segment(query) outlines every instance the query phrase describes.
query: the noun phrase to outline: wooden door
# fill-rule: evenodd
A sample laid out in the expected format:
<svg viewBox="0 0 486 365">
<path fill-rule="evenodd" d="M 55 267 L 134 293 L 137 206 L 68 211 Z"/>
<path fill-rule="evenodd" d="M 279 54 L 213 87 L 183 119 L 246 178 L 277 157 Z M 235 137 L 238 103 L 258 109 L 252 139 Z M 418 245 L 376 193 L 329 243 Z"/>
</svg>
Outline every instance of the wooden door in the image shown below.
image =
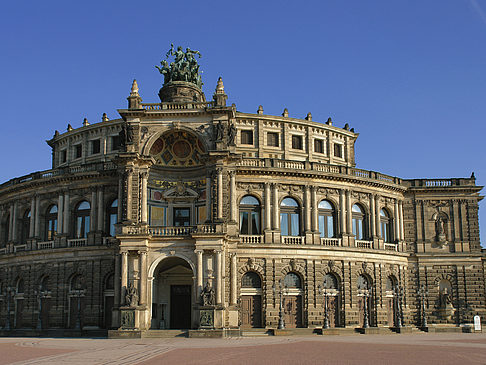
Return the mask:
<svg viewBox="0 0 486 365">
<path fill-rule="evenodd" d="M 170 310 L 170 328 L 175 329 L 184 329 L 191 328 L 191 285 L 171 285 Z"/>
<path fill-rule="evenodd" d="M 114 304 L 114 297 L 112 296 L 105 296 L 104 311 L 104 328 L 109 330 L 112 326 L 112 312 Z"/>
<path fill-rule="evenodd" d="M 79 312 L 80 323 L 80 327 L 82 330 L 83 326 L 83 321 L 84 301 L 84 297 L 70 297 L 70 309 L 69 324 L 69 328 L 73 329 L 76 327 L 77 317 L 78 319 L 78 314 Z M 78 304 L 79 306 L 79 311 L 78 308 Z"/>
<path fill-rule="evenodd" d="M 284 319 L 286 327 L 291 328 L 302 327 L 302 296 L 284 296 Z"/>
<path fill-rule="evenodd" d="M 389 327 L 395 327 L 394 318 L 395 318 L 394 303 L 394 298 L 392 297 L 388 297 L 386 298 L 387 318 L 387 323 Z"/>
<path fill-rule="evenodd" d="M 241 297 L 241 326 L 244 328 L 258 328 L 262 327 L 262 320 L 261 299 L 261 295 L 247 295 Z"/>
<path fill-rule="evenodd" d="M 50 303 L 50 299 L 48 298 L 42 298 L 41 301 L 41 323 L 42 329 L 46 329 L 49 328 L 49 319 Z"/>
<path fill-rule="evenodd" d="M 339 306 L 338 297 L 336 296 L 332 296 L 328 297 L 328 308 L 329 320 L 329 324 L 331 328 L 339 326 Z"/>
<path fill-rule="evenodd" d="M 23 326 L 23 322 L 22 324 L 23 319 L 24 301 L 24 299 L 17 299 L 16 302 L 15 321 L 15 328 L 22 328 Z"/>
</svg>

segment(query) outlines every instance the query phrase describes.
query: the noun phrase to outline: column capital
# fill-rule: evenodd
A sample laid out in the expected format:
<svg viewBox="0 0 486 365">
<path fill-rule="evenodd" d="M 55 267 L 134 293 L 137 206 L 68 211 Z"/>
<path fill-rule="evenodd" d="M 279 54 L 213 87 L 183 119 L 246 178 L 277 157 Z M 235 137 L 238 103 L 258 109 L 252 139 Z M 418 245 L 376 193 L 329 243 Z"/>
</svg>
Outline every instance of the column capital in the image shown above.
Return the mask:
<svg viewBox="0 0 486 365">
<path fill-rule="evenodd" d="M 227 174 L 231 177 L 229 178 L 234 178 L 236 176 L 236 172 L 235 170 L 231 170 L 227 172 L 229 173 Z"/>
<path fill-rule="evenodd" d="M 129 255 L 128 254 L 128 251 L 122 251 L 121 250 L 120 255 L 125 256 Z"/>
<path fill-rule="evenodd" d="M 145 250 L 140 250 L 136 252 L 140 255 L 147 255 L 148 252 Z"/>
</svg>

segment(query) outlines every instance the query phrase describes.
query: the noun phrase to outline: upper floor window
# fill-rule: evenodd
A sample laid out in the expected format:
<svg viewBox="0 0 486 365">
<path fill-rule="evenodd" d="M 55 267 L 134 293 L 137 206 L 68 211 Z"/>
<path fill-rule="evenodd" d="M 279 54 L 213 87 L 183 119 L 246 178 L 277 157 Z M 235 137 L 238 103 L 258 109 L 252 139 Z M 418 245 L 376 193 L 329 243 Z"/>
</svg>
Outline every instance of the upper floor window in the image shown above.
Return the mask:
<svg viewBox="0 0 486 365">
<path fill-rule="evenodd" d="M 96 154 L 100 153 L 100 148 L 101 144 L 100 143 L 100 139 L 96 139 L 98 140 L 92 140 L 91 143 L 91 152 L 92 154 Z"/>
<path fill-rule="evenodd" d="M 353 234 L 357 240 L 363 240 L 365 236 L 364 227 L 364 219 L 365 217 L 363 209 L 357 204 L 356 204 L 352 206 L 352 226 Z"/>
<path fill-rule="evenodd" d="M 281 229 L 281 236 L 300 236 L 300 208 L 298 202 L 292 198 L 288 197 L 282 200 L 281 205 L 280 219 Z"/>
<path fill-rule="evenodd" d="M 303 148 L 303 141 L 302 136 L 296 135 L 292 135 L 292 147 L 293 149 L 297 149 L 302 150 Z"/>
<path fill-rule="evenodd" d="M 116 151 L 120 149 L 121 142 L 120 141 L 120 137 L 117 135 L 113 136 L 111 136 L 111 151 Z"/>
<path fill-rule="evenodd" d="M 325 153 L 324 150 L 324 140 L 320 139 L 314 139 L 314 152 L 317 153 L 321 153 L 321 154 Z"/>
<path fill-rule="evenodd" d="M 80 144 L 74 146 L 74 158 L 81 158 L 82 156 L 82 145 Z"/>
<path fill-rule="evenodd" d="M 77 206 L 75 210 L 75 238 L 87 238 L 87 235 L 90 230 L 90 203 L 86 201 L 81 201 Z"/>
<path fill-rule="evenodd" d="M 60 163 L 65 163 L 67 160 L 67 152 L 66 150 L 62 150 L 61 152 L 60 150 Z"/>
<path fill-rule="evenodd" d="M 334 143 L 334 156 L 340 158 L 344 157 L 343 156 L 343 154 L 342 145 L 338 143 Z"/>
<path fill-rule="evenodd" d="M 21 243 L 26 243 L 26 241 L 29 237 L 30 233 L 30 228 L 31 212 L 28 208 L 24 213 L 21 223 L 21 228 L 20 237 Z"/>
<path fill-rule="evenodd" d="M 381 235 L 385 242 L 392 242 L 391 227 L 390 223 L 391 219 L 389 214 L 387 210 L 381 208 L 380 213 L 380 219 Z"/>
<path fill-rule="evenodd" d="M 108 232 L 110 236 L 114 237 L 116 233 L 115 229 L 115 225 L 118 221 L 118 199 L 114 199 L 112 203 L 107 210 L 108 222 L 109 223 Z"/>
<path fill-rule="evenodd" d="M 251 130 L 242 130 L 241 133 L 241 144 L 253 145 L 253 131 Z"/>
<path fill-rule="evenodd" d="M 190 208 L 188 207 L 174 207 L 173 210 L 173 225 L 176 227 L 186 226 L 190 226 L 190 217 L 191 219 L 190 212 Z"/>
<path fill-rule="evenodd" d="M 334 220 L 335 210 L 332 204 L 328 200 L 324 200 L 319 203 L 318 208 L 319 229 L 321 237 L 329 238 L 334 237 L 335 233 L 334 226 L 335 228 Z"/>
<path fill-rule="evenodd" d="M 0 239 L 2 239 L 2 243 L 5 244 L 7 243 L 9 238 L 10 222 L 10 216 L 8 213 L 3 221 L 2 228 L 3 233 L 1 238 L 0 236 Z"/>
<path fill-rule="evenodd" d="M 242 198 L 240 202 L 239 210 L 240 216 L 240 234 L 247 235 L 257 235 L 261 233 L 260 226 L 260 204 L 258 200 L 253 196 L 247 195 Z"/>
<path fill-rule="evenodd" d="M 268 132 L 267 135 L 267 145 L 270 146 L 275 147 L 279 147 L 279 134 L 275 132 Z"/>
<path fill-rule="evenodd" d="M 45 232 L 46 232 L 45 238 L 48 242 L 49 241 L 53 240 L 57 233 L 58 228 L 57 226 L 58 210 L 57 205 L 53 205 L 48 208 L 46 215 L 46 228 Z"/>
</svg>

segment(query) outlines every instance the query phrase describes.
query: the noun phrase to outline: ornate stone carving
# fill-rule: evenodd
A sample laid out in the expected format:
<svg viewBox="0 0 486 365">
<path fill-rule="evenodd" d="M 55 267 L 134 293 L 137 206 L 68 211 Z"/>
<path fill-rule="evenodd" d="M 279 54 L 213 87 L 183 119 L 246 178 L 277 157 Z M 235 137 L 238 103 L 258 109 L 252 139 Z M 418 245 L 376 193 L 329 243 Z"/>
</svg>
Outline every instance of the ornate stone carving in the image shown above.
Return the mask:
<svg viewBox="0 0 486 365">
<path fill-rule="evenodd" d="M 209 281 L 207 281 L 205 286 L 201 293 L 201 305 L 206 306 L 210 306 L 215 305 L 215 292 L 211 285 L 210 285 Z"/>
</svg>

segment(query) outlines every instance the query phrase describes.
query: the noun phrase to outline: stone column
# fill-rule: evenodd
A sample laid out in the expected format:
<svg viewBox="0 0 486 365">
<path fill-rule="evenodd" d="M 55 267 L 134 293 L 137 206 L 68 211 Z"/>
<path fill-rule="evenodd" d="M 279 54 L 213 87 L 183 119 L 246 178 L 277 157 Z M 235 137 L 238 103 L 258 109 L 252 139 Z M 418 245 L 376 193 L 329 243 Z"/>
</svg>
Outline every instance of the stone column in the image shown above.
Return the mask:
<svg viewBox="0 0 486 365">
<path fill-rule="evenodd" d="M 350 190 L 346 190 L 346 204 L 347 230 L 349 234 L 352 234 L 353 233 L 352 226 L 352 207 L 351 196 L 351 192 Z"/>
<path fill-rule="evenodd" d="M 65 192 L 64 201 L 64 208 L 63 229 L 63 233 L 67 235 L 69 234 L 70 224 L 70 201 L 69 192 L 67 191 Z"/>
<path fill-rule="evenodd" d="M 317 232 L 319 231 L 318 218 L 318 212 L 317 193 L 317 189 L 315 186 L 311 186 L 311 194 L 312 214 L 312 227 L 311 227 L 313 232 Z"/>
<path fill-rule="evenodd" d="M 29 234 L 29 238 L 33 237 L 34 236 L 35 226 L 35 219 L 36 215 L 35 204 L 36 198 L 34 197 L 32 197 L 31 202 L 31 207 L 30 212 L 31 214 L 30 219 Z"/>
<path fill-rule="evenodd" d="M 127 176 L 126 179 L 127 193 L 125 199 L 126 197 L 126 219 L 131 221 L 132 217 L 132 198 L 131 194 L 132 190 L 132 181 L 133 169 L 128 169 L 126 172 Z"/>
<path fill-rule="evenodd" d="M 127 288 L 128 282 L 128 253 L 127 251 L 123 251 L 122 253 L 121 251 L 121 293 L 122 297 L 124 295 Z M 122 303 L 124 303 L 124 300 L 122 300 Z"/>
<path fill-rule="evenodd" d="M 197 260 L 197 294 L 198 298 L 200 298 L 202 290 L 203 290 L 203 251 L 201 250 L 196 250 Z"/>
<path fill-rule="evenodd" d="M 35 223 L 34 236 L 38 238 L 40 237 L 40 196 L 38 195 L 36 196 L 35 205 Z"/>
<path fill-rule="evenodd" d="M 230 178 L 230 196 L 231 200 L 230 201 L 230 221 L 235 222 L 236 222 L 237 218 L 237 208 L 236 187 L 236 179 L 235 175 L 236 175 L 235 171 L 231 171 L 229 172 Z"/>
<path fill-rule="evenodd" d="M 231 254 L 231 303 L 232 305 L 236 305 L 237 301 L 237 259 L 236 252 Z"/>
<path fill-rule="evenodd" d="M 395 200 L 394 205 L 394 229 L 395 234 L 394 237 L 396 241 L 400 240 L 400 226 L 399 211 L 398 200 Z"/>
<path fill-rule="evenodd" d="M 272 228 L 271 225 L 271 200 L 270 183 L 265 183 L 264 188 L 264 200 L 265 220 L 265 230 L 269 230 Z"/>
<path fill-rule="evenodd" d="M 222 302 L 222 275 L 221 271 L 222 267 L 222 252 L 220 251 L 216 251 L 216 304 L 221 304 Z"/>
<path fill-rule="evenodd" d="M 223 216 L 223 179 L 222 168 L 218 168 L 217 171 L 217 218 L 222 220 Z"/>
<path fill-rule="evenodd" d="M 311 205 L 310 194 L 310 190 L 308 185 L 304 185 L 304 211 L 305 215 L 304 224 L 304 228 L 305 232 L 309 232 L 311 229 Z"/>
<path fill-rule="evenodd" d="M 141 306 L 146 305 L 147 301 L 147 251 L 139 251 L 139 265 L 140 275 L 139 292 L 140 290 L 139 305 Z"/>
<path fill-rule="evenodd" d="M 273 211 L 274 215 L 273 224 L 273 229 L 275 230 L 279 230 L 280 228 L 280 220 L 279 222 L 280 214 L 279 204 L 278 189 L 278 185 L 275 183 L 272 184 L 273 190 Z"/>
<path fill-rule="evenodd" d="M 206 221 L 208 222 L 212 221 L 211 202 L 211 176 L 208 174 L 206 178 Z"/>
<path fill-rule="evenodd" d="M 340 191 L 340 226 L 342 235 L 347 233 L 346 220 L 346 216 L 345 211 L 346 213 L 345 196 L 345 192 L 342 188 Z"/>
<path fill-rule="evenodd" d="M 58 199 L 58 204 L 57 209 L 58 207 L 57 221 L 58 219 L 57 226 L 57 233 L 63 233 L 63 205 L 64 197 L 62 193 L 60 193 Z"/>
<path fill-rule="evenodd" d="M 370 221 L 371 237 L 377 236 L 376 235 L 376 227 L 375 218 L 376 220 L 374 205 L 375 207 L 375 196 L 376 195 L 372 194 L 370 196 L 370 213 L 371 223 Z"/>
<path fill-rule="evenodd" d="M 12 241 L 14 241 L 14 243 L 17 239 L 17 232 L 18 232 L 17 228 L 17 223 L 18 207 L 18 203 L 19 202 L 15 201 L 13 207 L 13 216 L 11 228 L 12 234 Z"/>
<path fill-rule="evenodd" d="M 120 271 L 121 265 L 120 254 L 116 253 L 118 254 L 115 254 L 115 263 L 114 284 L 114 307 L 117 308 L 120 304 L 121 275 Z"/>
<path fill-rule="evenodd" d="M 148 218 L 147 220 L 148 214 L 148 202 L 147 204 L 148 196 L 147 197 L 148 192 L 147 188 L 148 172 L 146 171 L 141 174 L 142 184 L 142 189 L 141 196 L 142 194 L 141 203 L 141 217 L 142 223 L 148 223 Z"/>
<path fill-rule="evenodd" d="M 96 204 L 97 206 L 96 201 L 97 197 L 96 190 L 93 189 L 91 192 L 91 196 L 90 213 L 90 232 L 94 232 L 96 229 Z"/>
<path fill-rule="evenodd" d="M 404 223 L 403 206 L 403 201 L 401 200 L 399 200 L 399 209 L 400 227 L 400 239 L 403 240 L 405 239 L 404 234 Z"/>
<path fill-rule="evenodd" d="M 98 201 L 97 208 L 98 206 L 97 221 L 97 230 L 100 231 L 104 231 L 104 216 L 105 218 L 104 209 L 104 194 L 103 189 L 101 186 L 98 190 Z"/>
</svg>

